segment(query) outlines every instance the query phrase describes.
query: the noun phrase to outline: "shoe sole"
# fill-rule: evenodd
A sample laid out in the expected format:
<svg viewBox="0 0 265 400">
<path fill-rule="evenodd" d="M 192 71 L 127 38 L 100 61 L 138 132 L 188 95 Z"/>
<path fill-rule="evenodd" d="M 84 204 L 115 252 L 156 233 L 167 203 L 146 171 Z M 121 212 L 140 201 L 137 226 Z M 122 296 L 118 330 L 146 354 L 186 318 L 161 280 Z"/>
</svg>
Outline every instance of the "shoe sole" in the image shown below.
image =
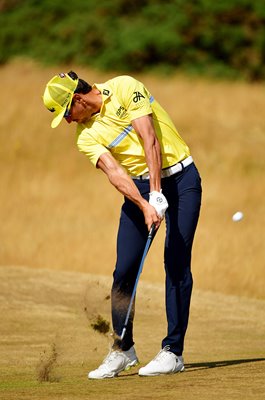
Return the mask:
<svg viewBox="0 0 265 400">
<path fill-rule="evenodd" d="M 114 374 L 110 375 L 107 375 L 99 377 L 93 377 L 88 375 L 88 379 L 98 379 L 96 380 L 109 379 L 114 378 L 118 376 L 118 374 L 124 371 L 127 371 L 136 366 L 139 365 L 139 361 L 137 360 L 134 361 L 128 365 L 123 369 Z"/>
<path fill-rule="evenodd" d="M 140 364 L 139 361 L 135 361 L 137 362 L 134 361 L 134 362 L 130 364 L 123 370 L 126 371 L 127 371 L 134 367 L 138 366 Z M 120 372 L 122 372 L 121 370 Z"/>
<path fill-rule="evenodd" d="M 149 377 L 163 375 L 169 375 L 173 374 L 180 373 L 184 372 L 185 368 L 184 365 L 181 369 L 173 372 L 163 373 L 160 372 L 160 373 L 147 374 L 143 374 L 138 372 L 138 375 L 141 377 Z"/>
</svg>

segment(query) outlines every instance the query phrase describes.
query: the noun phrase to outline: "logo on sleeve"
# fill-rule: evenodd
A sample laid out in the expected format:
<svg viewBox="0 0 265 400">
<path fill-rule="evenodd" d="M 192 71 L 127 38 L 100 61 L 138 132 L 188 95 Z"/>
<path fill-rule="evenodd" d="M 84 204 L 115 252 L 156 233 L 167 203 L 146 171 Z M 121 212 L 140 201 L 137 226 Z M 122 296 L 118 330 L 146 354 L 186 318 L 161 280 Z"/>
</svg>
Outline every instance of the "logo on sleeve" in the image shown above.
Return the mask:
<svg viewBox="0 0 265 400">
<path fill-rule="evenodd" d="M 116 113 L 116 114 L 119 118 L 123 118 L 126 113 L 126 109 L 122 106 L 120 106 Z"/>
<path fill-rule="evenodd" d="M 104 95 L 108 96 L 110 92 L 108 91 L 110 90 L 104 89 L 103 90 L 103 95 Z"/>
<path fill-rule="evenodd" d="M 141 101 L 141 98 L 145 98 L 145 96 L 144 96 L 139 92 L 135 91 L 137 92 L 134 92 L 135 96 L 134 96 L 133 100 L 136 104 L 140 99 Z"/>
</svg>

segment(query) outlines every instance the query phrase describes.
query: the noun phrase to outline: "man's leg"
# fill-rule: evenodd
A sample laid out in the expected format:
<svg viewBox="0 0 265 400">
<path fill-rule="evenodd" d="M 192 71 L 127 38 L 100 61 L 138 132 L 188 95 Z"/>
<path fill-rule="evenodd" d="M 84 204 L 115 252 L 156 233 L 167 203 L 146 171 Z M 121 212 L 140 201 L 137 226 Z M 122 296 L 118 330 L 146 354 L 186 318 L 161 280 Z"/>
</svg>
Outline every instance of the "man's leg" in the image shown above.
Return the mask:
<svg viewBox="0 0 265 400">
<path fill-rule="evenodd" d="M 184 361 L 182 357 L 185 333 L 187 328 L 188 322 L 190 301 L 192 289 L 192 277 L 190 268 L 192 243 L 199 215 L 201 196 L 201 191 L 200 178 L 194 165 L 190 165 L 184 171 L 171 177 L 162 180 L 162 190 L 168 201 L 169 205 L 166 215 L 166 222 L 167 228 L 165 250 L 166 290 L 166 305 L 168 325 L 168 333 L 162 342 L 162 348 L 158 354 L 145 366 L 141 368 L 138 372 L 140 376 L 152 376 L 180 372 L 184 370 Z"/>
<path fill-rule="evenodd" d="M 138 207 L 127 199 L 122 208 L 119 228 L 117 242 L 117 258 L 116 267 L 113 275 L 112 300 L 112 319 L 114 332 L 119 336 L 121 335 L 132 293 L 148 234 L 148 231 L 144 221 L 144 216 Z M 127 326 L 126 333 L 123 340 L 115 340 L 112 350 L 97 369 L 89 372 L 88 379 L 99 379 L 112 378 L 116 376 L 121 372 L 133 366 L 137 365 L 138 359 L 133 344 L 133 318 L 134 310 L 132 310 L 131 316 Z M 141 187 L 140 191 L 145 197 L 149 192 L 149 186 L 145 189 L 146 183 Z"/>
<path fill-rule="evenodd" d="M 168 325 L 168 330 L 167 335 L 162 342 L 162 347 L 170 346 L 170 351 L 179 356 L 183 355 L 184 339 L 188 323 L 190 303 L 193 283 L 191 269 L 191 253 L 194 236 L 199 216 L 201 200 L 201 190 L 200 179 L 195 166 L 191 165 L 180 174 L 166 184 L 165 193 L 169 203 L 169 207 L 166 217 L 167 233 L 166 231 L 165 254 L 166 286 L 166 306 Z"/>
<path fill-rule="evenodd" d="M 119 336 L 121 335 L 135 282 L 145 245 L 148 233 L 144 220 L 143 214 L 136 205 L 126 199 L 122 208 L 118 233 L 117 242 L 117 259 L 114 274 L 113 272 L 112 301 L 112 321 L 114 332 Z M 123 341 L 116 340 L 115 345 L 125 351 L 129 349 L 134 344 L 133 339 L 133 328 L 134 306 L 133 308 L 128 323 L 125 335 Z"/>
</svg>

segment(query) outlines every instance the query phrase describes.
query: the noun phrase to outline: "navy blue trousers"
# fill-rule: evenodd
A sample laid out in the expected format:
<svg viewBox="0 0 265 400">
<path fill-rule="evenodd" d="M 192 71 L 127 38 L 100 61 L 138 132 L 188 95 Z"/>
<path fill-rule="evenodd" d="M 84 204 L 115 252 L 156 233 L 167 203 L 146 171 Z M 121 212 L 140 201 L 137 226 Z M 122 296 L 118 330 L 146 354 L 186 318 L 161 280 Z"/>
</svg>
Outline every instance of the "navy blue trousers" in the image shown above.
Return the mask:
<svg viewBox="0 0 265 400">
<path fill-rule="evenodd" d="M 164 256 L 164 262 L 166 278 L 166 295 L 167 335 L 162 342 L 162 348 L 168 344 L 171 351 L 177 355 L 182 355 L 184 344 L 184 339 L 188 323 L 190 303 L 193 283 L 191 269 L 191 259 L 192 245 L 199 216 L 201 201 L 201 180 L 194 162 L 178 173 L 170 177 L 162 178 L 162 190 L 169 204 L 165 217 L 166 229 Z M 126 197 L 121 212 L 117 241 L 117 260 L 113 275 L 112 298 L 112 321 L 114 332 L 120 335 L 123 328 L 130 299 L 146 242 L 148 233 L 143 214 L 139 208 Z M 125 336 L 122 342 L 116 341 L 116 345 L 126 352 L 134 343 L 133 338 L 133 328 L 134 306 L 130 317 Z M 149 180 L 134 180 L 142 196 L 148 200 L 150 191 Z"/>
</svg>

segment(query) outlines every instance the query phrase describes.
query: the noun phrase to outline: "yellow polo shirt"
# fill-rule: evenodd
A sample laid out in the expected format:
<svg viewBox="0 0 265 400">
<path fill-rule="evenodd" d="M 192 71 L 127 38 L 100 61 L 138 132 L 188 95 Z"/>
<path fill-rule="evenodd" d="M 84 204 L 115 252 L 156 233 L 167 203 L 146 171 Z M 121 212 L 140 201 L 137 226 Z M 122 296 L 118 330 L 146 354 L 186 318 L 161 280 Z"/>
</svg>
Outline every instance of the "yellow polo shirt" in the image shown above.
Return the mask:
<svg viewBox="0 0 265 400">
<path fill-rule="evenodd" d="M 148 172 L 148 168 L 145 159 L 143 143 L 131 125 L 133 120 L 145 115 L 152 114 L 157 137 L 160 143 L 162 155 L 162 168 L 166 168 L 173 165 L 189 156 L 190 152 L 188 147 L 180 136 L 169 116 L 148 91 L 142 83 L 135 79 L 129 76 L 119 76 L 108 81 L 103 84 L 95 84 L 94 87 L 101 91 L 103 103 L 100 112 L 94 116 L 86 123 L 77 125 L 77 145 L 80 151 L 85 153 L 95 167 L 99 158 L 103 153 L 110 152 L 113 156 L 125 169 L 129 175 L 138 176 Z"/>
</svg>

